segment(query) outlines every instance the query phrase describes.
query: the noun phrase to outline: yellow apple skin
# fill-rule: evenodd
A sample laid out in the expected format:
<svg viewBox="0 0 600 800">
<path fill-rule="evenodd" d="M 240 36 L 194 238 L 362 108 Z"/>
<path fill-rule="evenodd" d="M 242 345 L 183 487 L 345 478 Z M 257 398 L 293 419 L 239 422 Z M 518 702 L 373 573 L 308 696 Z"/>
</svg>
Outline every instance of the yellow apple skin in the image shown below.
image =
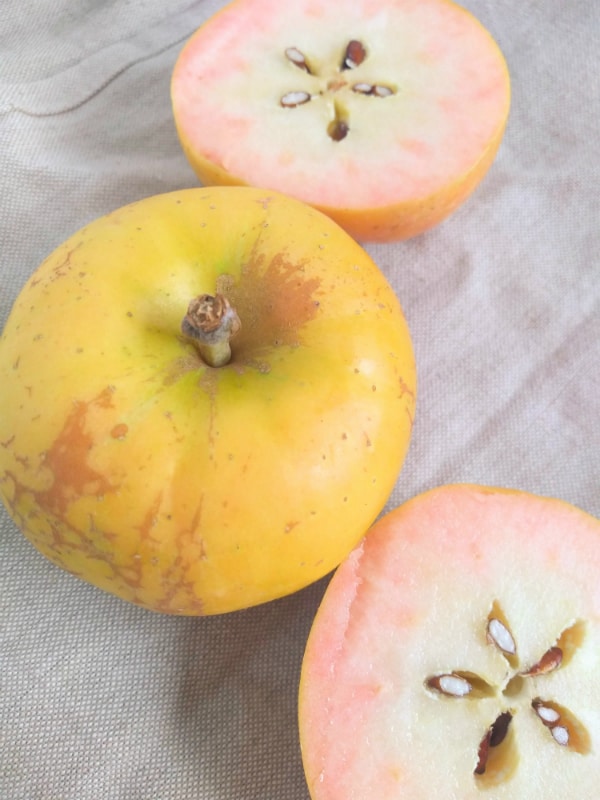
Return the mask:
<svg viewBox="0 0 600 800">
<path fill-rule="evenodd" d="M 215 187 L 185 190 L 149 198 L 117 210 L 80 230 L 48 257 L 28 281 L 16 301 L 0 341 L 0 495 L 14 521 L 32 543 L 55 564 L 121 598 L 159 612 L 187 615 L 223 613 L 268 601 L 300 589 L 334 569 L 359 540 L 385 504 L 401 468 L 410 438 L 415 402 L 415 367 L 409 332 L 396 295 L 367 253 L 325 215 L 297 201 L 263 189 Z M 225 367 L 209 367 L 179 329 L 189 301 L 198 294 L 223 292 L 237 309 L 243 327 L 232 341 L 233 358 Z"/>
</svg>

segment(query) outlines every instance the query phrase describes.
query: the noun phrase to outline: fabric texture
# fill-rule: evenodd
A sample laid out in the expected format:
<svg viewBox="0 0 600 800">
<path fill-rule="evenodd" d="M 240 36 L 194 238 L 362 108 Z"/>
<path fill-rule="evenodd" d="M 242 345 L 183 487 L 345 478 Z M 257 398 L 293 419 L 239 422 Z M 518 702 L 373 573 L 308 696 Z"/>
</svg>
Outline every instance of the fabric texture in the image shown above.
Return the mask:
<svg viewBox="0 0 600 800">
<path fill-rule="evenodd" d="M 512 107 L 506 135 L 492 170 L 470 200 L 437 229 L 404 243 L 366 246 L 399 295 L 412 332 L 419 374 L 418 408 L 409 456 L 386 508 L 438 484 L 466 481 L 516 488 L 562 498 L 600 517 L 600 82 L 598 64 L 600 4 L 587 0 L 532 2 L 519 0 L 465 0 L 464 4 L 492 32 L 506 56 L 512 79 Z M 35 551 L 1 509 L 0 526 L 0 798 L 12 800 L 307 800 L 296 723 L 298 678 L 305 641 L 328 578 L 286 599 L 221 617 L 191 619 L 159 616 L 126 604 L 58 570 Z M 177 141 L 169 100 L 169 77 L 184 40 L 224 3 L 220 0 L 4 0 L 0 19 L 0 321 L 2 326 L 22 285 L 46 255 L 85 223 L 135 199 L 197 184 Z"/>
</svg>

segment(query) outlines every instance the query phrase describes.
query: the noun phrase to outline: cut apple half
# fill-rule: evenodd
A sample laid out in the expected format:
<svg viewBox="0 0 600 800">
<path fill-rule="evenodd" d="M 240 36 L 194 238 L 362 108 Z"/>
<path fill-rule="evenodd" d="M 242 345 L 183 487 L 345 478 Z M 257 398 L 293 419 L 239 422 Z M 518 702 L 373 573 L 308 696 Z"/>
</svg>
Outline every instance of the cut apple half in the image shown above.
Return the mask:
<svg viewBox="0 0 600 800">
<path fill-rule="evenodd" d="M 519 492 L 466 485 L 452 485 L 429 491 L 382 517 L 334 575 L 326 591 L 309 636 L 302 669 L 299 704 L 300 736 L 306 777 L 313 800 L 484 800 L 540 800 L 552 797 L 597 800 L 600 765 L 600 522 L 567 503 Z"/>
<path fill-rule="evenodd" d="M 254 184 L 289 194 L 322 210 L 360 241 L 386 241 L 413 237 L 444 219 L 473 191 L 492 163 L 504 132 L 509 109 L 510 83 L 505 59 L 489 32 L 466 10 L 447 0 L 340 0 L 334 2 L 263 0 L 234 0 L 202 25 L 183 48 L 172 75 L 172 101 L 175 123 L 185 153 L 203 184 Z"/>
</svg>

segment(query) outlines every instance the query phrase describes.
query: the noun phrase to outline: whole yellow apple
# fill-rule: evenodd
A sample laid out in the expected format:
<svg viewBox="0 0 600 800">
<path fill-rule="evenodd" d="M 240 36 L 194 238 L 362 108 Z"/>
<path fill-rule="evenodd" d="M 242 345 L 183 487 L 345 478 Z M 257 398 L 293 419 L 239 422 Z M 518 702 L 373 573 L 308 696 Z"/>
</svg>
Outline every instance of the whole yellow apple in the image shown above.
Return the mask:
<svg viewBox="0 0 600 800">
<path fill-rule="evenodd" d="M 396 295 L 370 256 L 330 219 L 301 202 L 261 189 L 219 187 L 184 190 L 141 200 L 93 222 L 63 243 L 33 274 L 16 301 L 0 341 L 0 496 L 19 528 L 43 554 L 64 569 L 127 600 L 153 610 L 186 615 L 222 613 L 267 601 L 302 588 L 334 568 L 359 540 L 386 503 L 401 467 L 410 438 L 415 399 L 415 367 L 409 333 Z"/>
</svg>

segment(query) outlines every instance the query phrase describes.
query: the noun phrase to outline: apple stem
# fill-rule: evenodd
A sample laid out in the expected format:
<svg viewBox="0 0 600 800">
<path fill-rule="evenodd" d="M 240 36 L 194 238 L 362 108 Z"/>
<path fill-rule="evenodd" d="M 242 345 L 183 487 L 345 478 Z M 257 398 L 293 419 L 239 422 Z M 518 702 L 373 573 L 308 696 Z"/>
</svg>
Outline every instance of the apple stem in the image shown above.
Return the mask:
<svg viewBox="0 0 600 800">
<path fill-rule="evenodd" d="M 222 294 L 218 293 L 216 295 L 202 294 L 192 300 L 189 304 L 187 312 L 181 324 L 181 330 L 184 335 L 193 341 L 205 363 L 212 367 L 220 367 L 229 363 L 231 356 L 230 338 L 240 330 L 241 323 L 236 311 Z"/>
</svg>

